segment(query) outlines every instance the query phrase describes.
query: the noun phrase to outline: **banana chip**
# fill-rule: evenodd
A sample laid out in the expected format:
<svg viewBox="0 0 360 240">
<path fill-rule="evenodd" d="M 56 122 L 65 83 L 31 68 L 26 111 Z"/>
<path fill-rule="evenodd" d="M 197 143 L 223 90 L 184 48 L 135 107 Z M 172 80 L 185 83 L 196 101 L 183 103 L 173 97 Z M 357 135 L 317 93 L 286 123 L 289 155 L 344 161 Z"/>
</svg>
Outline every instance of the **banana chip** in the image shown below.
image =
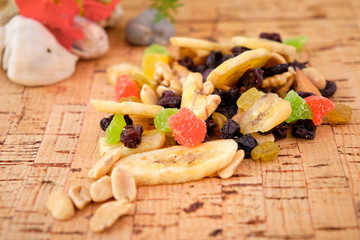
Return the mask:
<svg viewBox="0 0 360 240">
<path fill-rule="evenodd" d="M 171 37 L 170 40 L 171 44 L 178 47 L 188 48 L 199 49 L 210 50 L 208 51 L 216 50 L 220 50 L 222 47 L 219 43 L 215 42 L 208 41 L 206 40 L 193 38 L 183 37 Z"/>
<path fill-rule="evenodd" d="M 122 158 L 114 165 L 114 169 L 118 167 L 126 169 L 133 174 L 137 185 L 151 185 L 164 184 L 179 183 L 201 179 L 202 178 L 208 176 L 225 167 L 233 160 L 238 147 L 237 143 L 231 139 L 224 140 L 219 140 L 202 143 L 194 147 L 175 146 L 163 149 L 160 149 L 144 153 L 135 154 L 127 157 Z"/>
<path fill-rule="evenodd" d="M 245 48 L 254 49 L 263 48 L 268 50 L 271 52 L 276 52 L 280 54 L 289 62 L 293 62 L 296 52 L 296 48 L 292 46 L 286 45 L 278 42 L 265 39 L 246 37 L 233 37 L 232 39 L 232 43 L 236 46 L 247 47 Z"/>
<path fill-rule="evenodd" d="M 93 99 L 89 101 L 98 111 L 108 113 L 114 114 L 117 113 L 125 115 L 134 115 L 146 118 L 154 118 L 159 111 L 163 110 L 163 107 L 156 105 L 147 104 L 134 102 L 123 102 L 119 103 L 117 102 Z"/>
<path fill-rule="evenodd" d="M 214 84 L 215 88 L 220 88 L 218 89 L 226 90 L 230 87 L 235 86 L 239 78 L 243 75 L 246 70 L 253 68 L 259 67 L 263 67 L 267 62 L 271 56 L 271 54 L 268 50 L 264 49 L 257 49 L 255 50 L 247 51 L 239 55 L 224 62 L 214 69 L 208 76 L 206 81 L 210 81 Z"/>
</svg>

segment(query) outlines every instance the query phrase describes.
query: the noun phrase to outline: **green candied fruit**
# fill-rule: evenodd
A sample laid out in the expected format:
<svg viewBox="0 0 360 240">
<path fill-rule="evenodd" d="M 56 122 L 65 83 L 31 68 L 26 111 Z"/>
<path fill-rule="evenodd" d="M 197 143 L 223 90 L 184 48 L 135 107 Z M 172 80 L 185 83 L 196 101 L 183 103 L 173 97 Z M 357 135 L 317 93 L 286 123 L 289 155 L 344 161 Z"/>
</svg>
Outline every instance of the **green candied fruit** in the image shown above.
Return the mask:
<svg viewBox="0 0 360 240">
<path fill-rule="evenodd" d="M 112 144 L 116 143 L 120 141 L 120 136 L 123 130 L 123 129 L 126 125 L 125 119 L 124 119 L 123 115 L 119 114 L 115 114 L 110 124 L 106 130 L 106 141 L 108 144 Z"/>
<path fill-rule="evenodd" d="M 152 53 L 164 55 L 169 55 L 169 52 L 168 52 L 166 47 L 158 44 L 153 44 L 151 45 L 147 48 L 145 49 L 144 54 L 144 55 Z"/>
<path fill-rule="evenodd" d="M 155 116 L 154 121 L 155 126 L 158 131 L 165 132 L 171 132 L 171 130 L 168 123 L 168 118 L 179 111 L 179 109 L 175 108 L 168 108 L 161 111 Z"/>
<path fill-rule="evenodd" d="M 251 88 L 242 94 L 236 102 L 238 107 L 241 111 L 245 112 L 253 105 L 255 101 L 265 95 L 266 94 L 261 91 L 258 91 L 255 87 Z"/>
<path fill-rule="evenodd" d="M 291 103 L 292 112 L 290 116 L 286 121 L 286 123 L 288 123 L 301 119 L 312 119 L 313 115 L 311 110 L 309 106 L 304 99 L 297 94 L 294 90 L 290 90 L 292 91 L 289 91 L 284 99 L 285 100 Z"/>
<path fill-rule="evenodd" d="M 282 42 L 287 45 L 294 46 L 298 52 L 299 51 L 300 51 L 302 47 L 306 42 L 308 39 L 308 37 L 303 35 L 293 38 L 286 39 Z"/>
<path fill-rule="evenodd" d="M 266 161 L 270 161 L 274 159 L 278 156 L 280 149 L 278 144 L 274 142 L 268 141 L 266 141 L 256 146 L 251 152 L 251 158 L 254 160 Z"/>
</svg>

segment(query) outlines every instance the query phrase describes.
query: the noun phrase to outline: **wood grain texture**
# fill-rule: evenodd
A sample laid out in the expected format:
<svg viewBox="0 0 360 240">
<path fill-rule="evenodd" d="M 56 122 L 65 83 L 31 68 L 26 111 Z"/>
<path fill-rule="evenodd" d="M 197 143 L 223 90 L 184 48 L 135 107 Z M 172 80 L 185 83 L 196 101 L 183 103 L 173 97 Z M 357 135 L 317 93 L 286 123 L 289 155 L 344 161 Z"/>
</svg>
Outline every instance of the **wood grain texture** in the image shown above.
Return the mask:
<svg viewBox="0 0 360 240">
<path fill-rule="evenodd" d="M 183 184 L 138 187 L 138 192 L 134 207 L 129 215 L 120 219 L 113 228 L 101 234 L 94 234 L 89 229 L 89 220 L 100 204 L 92 204 L 77 212 L 74 218 L 65 222 L 54 220 L 45 208 L 45 202 L 53 189 L 67 191 L 72 184 L 79 183 L 89 186 L 92 181 L 87 176 L 87 172 L 99 158 L 98 139 L 104 135 L 99 129 L 99 121 L 104 115 L 87 104 L 90 98 L 114 100 L 113 86 L 106 81 L 105 71 L 107 66 L 124 61 L 140 65 L 144 47 L 130 47 L 124 40 L 124 23 L 120 29 L 108 29 L 111 50 L 103 57 L 96 60 L 78 62 L 75 74 L 68 79 L 52 86 L 29 88 L 14 84 L 8 80 L 4 71 L 0 72 L 0 239 L 182 239 L 360 239 L 360 111 L 358 94 L 360 90 L 360 2 L 356 0 L 305 0 L 297 1 L 275 0 L 271 1 L 261 0 L 194 1 L 184 0 L 185 5 L 179 11 L 175 24 L 177 35 L 228 41 L 235 35 L 257 36 L 261 32 L 269 31 L 278 32 L 285 38 L 302 34 L 309 36 L 309 41 L 297 56 L 297 60 L 308 61 L 328 79 L 337 82 L 338 92 L 331 98 L 334 102 L 347 104 L 353 108 L 353 118 L 348 125 L 330 125 L 326 122 L 318 128 L 316 139 L 309 141 L 290 137 L 279 142 L 281 148 L 279 157 L 272 162 L 262 163 L 246 160 L 242 162 L 231 179 L 210 178 Z M 124 1 L 125 22 L 139 13 L 150 3 L 138 0 Z"/>
</svg>

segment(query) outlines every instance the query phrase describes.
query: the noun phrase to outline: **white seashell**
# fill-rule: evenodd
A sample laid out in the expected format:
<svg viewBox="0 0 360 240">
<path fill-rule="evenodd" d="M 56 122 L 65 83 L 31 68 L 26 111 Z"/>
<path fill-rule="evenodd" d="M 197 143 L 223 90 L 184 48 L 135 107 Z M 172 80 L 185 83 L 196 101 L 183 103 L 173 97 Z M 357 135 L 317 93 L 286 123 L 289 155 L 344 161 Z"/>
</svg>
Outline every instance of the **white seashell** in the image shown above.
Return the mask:
<svg viewBox="0 0 360 240">
<path fill-rule="evenodd" d="M 78 57 L 67 51 L 64 47 L 60 45 L 50 31 L 37 21 L 20 16 L 14 16 L 5 27 L 5 49 L 2 61 L 2 68 L 7 71 L 7 75 L 10 80 L 16 83 L 28 86 L 48 85 L 58 82 L 67 78 L 73 74 Z"/>
<path fill-rule="evenodd" d="M 108 51 L 109 47 L 109 42 L 108 37 L 104 29 L 97 23 L 91 21 L 85 18 L 77 16 L 75 19 L 75 26 L 82 30 L 84 36 L 82 40 L 75 40 L 72 46 L 71 51 L 78 56 L 83 59 L 90 59 L 97 58 L 103 55 Z"/>
</svg>

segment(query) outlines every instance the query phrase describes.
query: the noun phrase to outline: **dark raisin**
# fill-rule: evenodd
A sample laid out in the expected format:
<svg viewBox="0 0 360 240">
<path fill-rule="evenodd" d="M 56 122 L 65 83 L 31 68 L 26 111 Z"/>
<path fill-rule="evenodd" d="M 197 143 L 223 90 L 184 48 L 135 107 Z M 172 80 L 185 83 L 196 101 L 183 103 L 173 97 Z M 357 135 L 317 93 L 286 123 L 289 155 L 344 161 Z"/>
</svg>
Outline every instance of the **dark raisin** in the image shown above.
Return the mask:
<svg viewBox="0 0 360 240">
<path fill-rule="evenodd" d="M 204 73 L 206 69 L 208 69 L 206 65 L 202 64 L 197 66 L 196 66 L 191 70 L 194 72 L 198 72 L 202 74 Z"/>
<path fill-rule="evenodd" d="M 211 68 L 209 68 L 205 70 L 202 74 L 203 78 L 203 82 L 205 82 L 208 76 L 213 69 Z"/>
<path fill-rule="evenodd" d="M 224 105 L 228 105 L 226 104 L 229 100 L 229 96 L 227 92 L 228 91 L 225 91 L 215 88 L 212 94 L 215 94 L 220 96 L 221 100 L 221 104 Z"/>
<path fill-rule="evenodd" d="M 266 39 L 279 42 L 281 43 L 282 42 L 281 37 L 278 33 L 261 33 L 259 37 L 260 38 Z"/>
<path fill-rule="evenodd" d="M 126 125 L 133 125 L 133 121 L 132 120 L 129 116 L 130 115 L 124 115 L 124 120 L 125 118 Z"/>
<path fill-rule="evenodd" d="M 124 146 L 130 148 L 136 148 L 140 145 L 143 131 L 143 129 L 141 125 L 137 125 L 134 127 L 133 125 L 129 125 L 124 127 L 122 132 L 120 136 L 120 139 Z"/>
<path fill-rule="evenodd" d="M 232 54 L 235 56 L 237 56 L 246 51 L 251 50 L 245 47 L 233 47 L 231 50 Z"/>
<path fill-rule="evenodd" d="M 333 95 L 336 91 L 337 90 L 337 86 L 335 82 L 326 80 L 326 87 L 322 90 L 320 90 L 321 94 L 325 97 L 329 97 Z"/>
<path fill-rule="evenodd" d="M 176 95 L 174 92 L 168 90 L 164 90 L 162 94 L 158 101 L 157 100 L 157 105 L 159 105 L 165 108 L 180 108 L 181 100 L 181 96 Z"/>
<path fill-rule="evenodd" d="M 103 131 L 107 131 L 106 130 L 110 124 L 114 116 L 115 115 L 112 115 L 108 117 L 103 117 L 105 118 L 101 119 L 100 124 L 100 126 Z"/>
<path fill-rule="evenodd" d="M 209 135 L 213 133 L 215 128 L 217 124 L 216 123 L 212 118 L 208 118 L 205 122 L 206 122 L 207 131 L 207 135 L 208 133 Z"/>
<path fill-rule="evenodd" d="M 237 137 L 241 136 L 240 129 L 240 127 L 238 123 L 231 119 L 228 119 L 223 127 L 221 128 L 219 138 L 222 139 L 233 139 L 236 137 Z"/>
<path fill-rule="evenodd" d="M 247 90 L 253 87 L 259 89 L 262 87 L 263 81 L 263 75 L 264 71 L 263 71 L 259 68 L 251 68 L 253 69 L 248 69 L 239 80 L 238 85 L 239 86 L 244 86 L 246 89 Z"/>
<path fill-rule="evenodd" d="M 238 150 L 243 149 L 245 153 L 245 158 L 249 158 L 252 150 L 258 145 L 257 141 L 249 134 L 247 134 L 243 136 L 238 138 L 234 139 L 236 141 L 238 145 Z"/>
<path fill-rule="evenodd" d="M 206 60 L 206 64 L 209 68 L 213 68 L 213 69 L 217 67 L 220 63 L 223 56 L 221 52 L 220 51 L 216 52 L 215 51 L 211 51 L 209 55 Z"/>
<path fill-rule="evenodd" d="M 215 111 L 222 114 L 228 118 L 229 119 L 231 119 L 235 114 L 236 116 L 238 108 L 236 104 L 228 106 L 224 105 L 219 105 Z"/>
<path fill-rule="evenodd" d="M 266 69 L 265 70 L 263 74 L 263 76 L 264 78 L 272 76 L 283 73 L 288 71 L 288 64 L 284 63 L 286 64 L 278 64 Z"/>
<path fill-rule="evenodd" d="M 226 54 L 228 55 L 224 55 L 221 60 L 220 62 L 222 63 L 234 57 L 236 57 L 232 54 Z"/>
<path fill-rule="evenodd" d="M 311 96 L 316 96 L 314 93 L 310 92 L 300 91 L 295 92 L 301 97 L 304 98 Z"/>
<path fill-rule="evenodd" d="M 209 135 L 207 132 L 204 139 L 202 142 L 207 142 L 211 140 Z"/>
<path fill-rule="evenodd" d="M 180 59 L 178 61 L 179 64 L 189 69 L 193 69 L 194 65 L 192 59 L 189 57 L 185 56 Z"/>
<path fill-rule="evenodd" d="M 292 129 L 291 134 L 296 137 L 308 139 L 313 139 L 315 136 L 316 127 L 313 122 L 313 121 L 309 119 L 304 119 L 306 120 L 299 120 L 294 124 Z"/>
<path fill-rule="evenodd" d="M 297 67 L 298 68 L 300 69 L 298 70 L 303 70 L 301 69 L 306 68 L 306 66 L 307 62 L 299 62 L 296 60 L 293 61 L 293 62 L 288 65 L 294 68 L 295 71 Z"/>
<path fill-rule="evenodd" d="M 234 87 L 232 88 L 231 88 L 227 91 L 220 90 L 218 89 L 214 89 L 213 94 L 216 94 L 220 96 L 221 100 L 221 105 L 225 105 L 228 106 L 236 104 L 236 102 L 240 96 L 240 92 L 238 88 Z"/>
<path fill-rule="evenodd" d="M 287 131 L 289 127 L 289 124 L 285 122 L 283 122 L 278 125 L 279 126 L 274 127 L 271 131 L 276 139 L 278 140 L 283 139 L 287 137 Z"/>
</svg>

